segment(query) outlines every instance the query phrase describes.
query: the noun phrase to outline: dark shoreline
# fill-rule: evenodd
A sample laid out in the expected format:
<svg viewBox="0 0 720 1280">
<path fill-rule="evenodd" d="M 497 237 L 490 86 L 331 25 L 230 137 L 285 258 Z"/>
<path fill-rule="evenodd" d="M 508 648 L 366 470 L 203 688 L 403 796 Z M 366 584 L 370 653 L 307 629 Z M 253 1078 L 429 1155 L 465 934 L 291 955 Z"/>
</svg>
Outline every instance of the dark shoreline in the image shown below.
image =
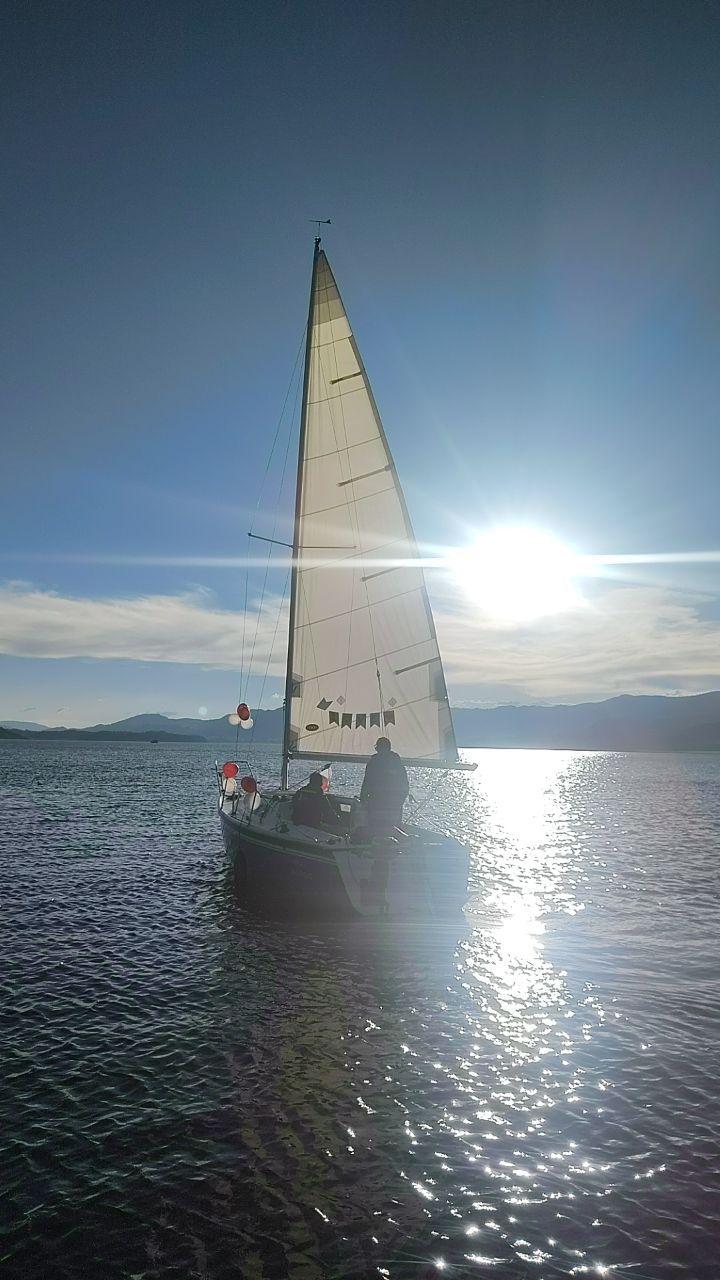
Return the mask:
<svg viewBox="0 0 720 1280">
<path fill-rule="evenodd" d="M 0 729 L 0 741 L 109 741 L 165 743 L 198 743 L 208 741 L 200 735 L 171 734 L 163 732 L 131 733 L 119 731 L 91 732 L 67 730 L 63 731 L 25 731 Z"/>
</svg>

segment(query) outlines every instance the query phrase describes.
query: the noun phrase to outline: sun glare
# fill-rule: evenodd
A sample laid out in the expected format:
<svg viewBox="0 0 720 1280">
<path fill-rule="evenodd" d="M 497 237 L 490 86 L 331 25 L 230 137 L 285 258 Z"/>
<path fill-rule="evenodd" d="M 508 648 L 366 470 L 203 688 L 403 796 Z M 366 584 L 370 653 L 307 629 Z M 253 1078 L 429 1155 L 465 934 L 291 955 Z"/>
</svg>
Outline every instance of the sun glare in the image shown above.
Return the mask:
<svg viewBox="0 0 720 1280">
<path fill-rule="evenodd" d="M 550 535 L 542 531 L 525 528 L 502 528 L 485 533 L 470 547 L 454 553 L 451 562 L 453 574 L 464 591 L 487 613 L 497 618 L 512 621 L 525 621 L 579 607 L 584 601 L 576 584 L 581 562 L 571 551 Z"/>
</svg>

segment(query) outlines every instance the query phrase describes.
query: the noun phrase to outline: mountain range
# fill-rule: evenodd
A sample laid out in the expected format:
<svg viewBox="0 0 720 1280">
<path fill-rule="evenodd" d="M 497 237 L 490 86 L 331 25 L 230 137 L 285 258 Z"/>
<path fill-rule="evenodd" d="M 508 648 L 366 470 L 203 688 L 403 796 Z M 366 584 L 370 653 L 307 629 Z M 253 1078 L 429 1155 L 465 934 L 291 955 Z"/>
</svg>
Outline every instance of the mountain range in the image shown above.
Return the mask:
<svg viewBox="0 0 720 1280">
<path fill-rule="evenodd" d="M 458 745 L 466 747 L 498 747 L 620 750 L 720 750 L 720 691 L 688 696 L 625 695 L 599 702 L 568 705 L 501 706 L 493 708 L 455 708 L 453 713 Z M 119 735 L 128 740 L 235 742 L 237 733 L 224 716 L 218 719 L 172 718 L 148 712 L 110 724 L 93 725 L 83 730 L 18 728 L 23 722 L 1 721 L 6 730 L 0 736 L 42 739 L 111 739 Z M 251 738 L 255 743 L 278 744 L 282 736 L 282 708 L 254 711 L 255 728 Z"/>
<path fill-rule="evenodd" d="M 625 695 L 595 703 L 546 706 L 504 706 L 487 709 L 460 708 L 453 711 L 458 744 L 462 746 L 619 750 L 720 750 L 720 691 L 688 696 Z"/>
<path fill-rule="evenodd" d="M 99 730 L 83 729 L 52 728 L 44 727 L 38 731 L 31 731 L 0 725 L 0 739 L 25 739 L 55 741 L 127 741 L 160 742 L 202 742 L 206 740 L 200 735 L 192 735 L 169 732 L 164 730 L 149 730 L 142 732 L 130 732 L 110 726 L 106 726 Z"/>
</svg>

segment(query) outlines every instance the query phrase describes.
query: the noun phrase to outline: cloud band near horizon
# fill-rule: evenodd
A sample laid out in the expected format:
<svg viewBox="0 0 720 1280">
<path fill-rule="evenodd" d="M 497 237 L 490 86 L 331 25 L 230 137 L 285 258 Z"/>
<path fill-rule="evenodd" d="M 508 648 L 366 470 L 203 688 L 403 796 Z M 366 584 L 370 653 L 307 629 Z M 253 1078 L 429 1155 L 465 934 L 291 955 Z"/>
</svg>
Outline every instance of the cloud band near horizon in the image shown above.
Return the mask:
<svg viewBox="0 0 720 1280">
<path fill-rule="evenodd" d="M 573 701 L 637 692 L 697 692 L 720 685 L 720 620 L 701 615 L 705 597 L 682 594 L 660 587 L 608 584 L 587 607 L 520 626 L 494 621 L 456 595 L 447 595 L 436 610 L 437 628 L 451 695 L 466 700 L 486 701 L 490 690 L 501 689 L 503 698 Z M 62 595 L 27 584 L 7 584 L 0 588 L 0 654 L 52 660 L 83 658 L 191 665 L 238 672 L 243 652 L 243 614 L 219 607 L 211 594 L 202 590 L 172 595 L 153 594 L 132 598 L 87 598 Z M 285 671 L 286 604 L 273 596 L 259 615 L 256 601 L 245 619 L 245 666 L 252 657 L 252 674 L 282 679 Z"/>
</svg>

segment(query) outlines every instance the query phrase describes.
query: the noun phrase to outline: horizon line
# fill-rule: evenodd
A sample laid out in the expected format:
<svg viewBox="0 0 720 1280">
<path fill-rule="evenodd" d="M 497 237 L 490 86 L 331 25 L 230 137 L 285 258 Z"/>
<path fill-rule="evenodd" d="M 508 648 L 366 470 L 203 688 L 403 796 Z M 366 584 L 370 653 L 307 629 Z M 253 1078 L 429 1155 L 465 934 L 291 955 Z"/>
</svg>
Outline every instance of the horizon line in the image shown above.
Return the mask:
<svg viewBox="0 0 720 1280">
<path fill-rule="evenodd" d="M 720 688 L 690 692 L 644 693 L 620 693 L 594 699 L 590 698 L 575 702 L 559 702 L 550 700 L 530 702 L 464 703 L 450 704 L 451 711 L 490 711 L 506 709 L 553 709 L 561 707 L 595 706 L 621 699 L 661 698 L 670 701 L 711 696 L 720 693 Z M 8 723 L 41 725 L 49 729 L 88 729 L 119 724 L 124 721 L 148 717 L 159 717 L 171 723 L 184 720 L 191 720 L 198 724 L 213 724 L 226 719 L 231 712 L 222 713 L 217 716 L 200 717 L 187 714 L 169 714 L 158 711 L 134 712 L 115 720 L 100 722 L 92 725 L 45 724 L 40 721 L 21 720 L 18 716 L 0 717 L 0 727 L 11 727 Z M 253 713 L 263 712 L 267 714 L 283 712 L 283 705 L 272 707 L 253 708 Z"/>
</svg>

